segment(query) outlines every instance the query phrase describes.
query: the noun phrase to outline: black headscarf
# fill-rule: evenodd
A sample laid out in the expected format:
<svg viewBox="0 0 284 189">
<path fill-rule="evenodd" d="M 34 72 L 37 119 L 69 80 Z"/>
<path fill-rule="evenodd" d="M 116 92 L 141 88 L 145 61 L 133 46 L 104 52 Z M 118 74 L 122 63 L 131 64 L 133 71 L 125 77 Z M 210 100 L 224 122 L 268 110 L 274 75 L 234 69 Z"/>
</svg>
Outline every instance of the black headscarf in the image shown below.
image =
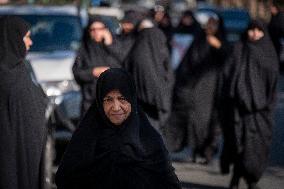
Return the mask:
<svg viewBox="0 0 284 189">
<path fill-rule="evenodd" d="M 249 29 L 259 28 L 265 35 L 257 41 L 251 41 L 246 37 L 234 47 L 234 50 L 227 63 L 224 74 L 222 89 L 222 107 L 220 107 L 222 117 L 224 137 L 224 146 L 221 158 L 221 168 L 224 173 L 228 172 L 230 163 L 235 163 L 235 167 L 240 170 L 240 175 L 245 177 L 248 182 L 257 182 L 260 178 L 266 167 L 268 162 L 269 152 L 272 137 L 273 119 L 272 112 L 275 104 L 276 96 L 276 88 L 279 69 L 277 55 L 263 22 L 259 20 L 253 20 L 250 24 L 244 36 L 248 34 Z"/>
<path fill-rule="evenodd" d="M 19 189 L 36 189 L 41 188 L 42 181 L 41 178 L 42 174 L 41 170 L 46 133 L 45 122 L 45 98 L 41 90 L 35 86 L 24 64 L 24 59 L 26 54 L 26 50 L 23 38 L 29 30 L 29 24 L 17 17 L 5 16 L 0 19 L 0 81 L 0 152 L 0 188 Z"/>
<path fill-rule="evenodd" d="M 0 29 L 0 38 L 1 42 L 0 49 L 0 55 L 1 65 L 0 63 L 1 69 L 3 69 L 8 70 L 15 67 L 15 66 L 23 61 L 26 55 L 26 48 L 24 43 L 23 42 L 23 38 L 26 34 L 28 31 L 30 27 L 30 25 L 22 19 L 18 17 L 8 16 L 2 17 L 0 23 L 2 27 Z"/>
<path fill-rule="evenodd" d="M 264 35 L 260 40 L 252 42 L 253 41 L 249 41 L 247 37 L 243 37 L 243 42 L 236 45 L 237 47 L 235 48 L 234 55 L 232 58 L 235 62 L 229 65 L 231 69 L 231 73 L 228 73 L 231 88 L 229 93 L 231 98 L 237 99 L 241 100 L 239 102 L 245 110 L 250 112 L 260 110 L 264 108 L 268 108 L 271 104 L 274 98 L 274 92 L 278 75 L 279 67 L 276 53 L 265 26 L 263 22 L 259 20 L 255 20 L 251 22 L 243 36 L 247 36 L 247 31 L 250 29 L 257 28 L 262 31 L 263 31 Z M 267 77 L 267 82 L 260 81 L 260 76 Z M 270 89 L 266 88 L 269 87 Z"/>
<path fill-rule="evenodd" d="M 149 123 L 145 115 L 140 110 L 137 105 L 137 100 L 134 83 L 130 75 L 121 69 L 110 69 L 101 74 L 97 84 L 96 100 L 85 116 L 80 124 L 79 129 L 75 132 L 59 167 L 56 177 L 56 183 L 59 189 L 66 188 L 70 189 L 83 188 L 87 188 L 108 189 L 112 188 L 119 189 L 127 189 L 176 188 L 180 188 L 177 178 L 169 161 L 167 152 L 160 136 Z M 124 97 L 131 103 L 131 112 L 129 117 L 119 126 L 113 125 L 107 118 L 104 112 L 102 103 L 105 95 L 112 90 L 119 90 Z"/>
<path fill-rule="evenodd" d="M 186 10 L 183 14 L 177 27 L 175 30 L 176 30 L 175 33 L 191 34 L 195 36 L 196 35 L 200 32 L 202 32 L 201 26 L 200 25 L 197 21 L 192 11 L 190 10 Z M 183 17 L 191 17 L 192 19 L 192 24 L 188 26 L 183 24 L 182 21 Z"/>
<path fill-rule="evenodd" d="M 99 17 L 92 17 L 89 22 L 88 26 L 84 30 L 83 38 L 81 46 L 76 57 L 76 59 L 72 69 L 76 82 L 80 85 L 82 93 L 83 98 L 82 105 L 82 110 L 81 114 L 83 115 L 88 109 L 91 105 L 94 99 L 95 99 L 96 87 L 97 78 L 93 76 L 92 70 L 96 67 L 107 67 L 116 68 L 120 67 L 120 63 L 118 59 L 106 48 L 103 42 L 97 42 L 91 39 L 89 30 L 91 26 L 94 22 L 101 22 L 107 27 L 106 23 Z"/>
<path fill-rule="evenodd" d="M 174 81 L 173 72 L 170 66 L 169 61 L 169 52 L 166 45 L 166 38 L 162 31 L 155 27 L 153 28 L 147 28 L 140 31 L 137 39 L 132 50 L 129 55 L 126 66 L 127 68 L 134 78 L 138 93 L 138 98 L 144 110 L 147 114 L 150 114 L 150 109 L 152 112 L 150 116 L 157 119 L 158 116 L 163 125 L 167 118 L 161 114 L 157 116 L 158 115 L 154 115 L 160 113 L 158 112 L 169 113 L 171 108 L 171 94 Z"/>
</svg>

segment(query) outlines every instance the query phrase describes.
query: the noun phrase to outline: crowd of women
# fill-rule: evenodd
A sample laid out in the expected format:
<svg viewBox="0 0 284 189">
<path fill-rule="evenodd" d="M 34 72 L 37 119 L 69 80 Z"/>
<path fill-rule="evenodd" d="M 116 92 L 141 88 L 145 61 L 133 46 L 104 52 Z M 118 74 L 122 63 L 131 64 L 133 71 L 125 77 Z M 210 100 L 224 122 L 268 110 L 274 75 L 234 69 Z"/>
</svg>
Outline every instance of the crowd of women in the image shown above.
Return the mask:
<svg viewBox="0 0 284 189">
<path fill-rule="evenodd" d="M 123 32 L 119 36 L 111 35 L 105 23 L 97 18 L 91 19 L 87 29 L 87 35 L 95 40 L 89 39 L 84 41 L 73 68 L 75 78 L 82 87 L 84 100 L 83 99 L 82 116 L 88 108 L 84 108 L 85 102 L 90 106 L 95 98 L 96 91 L 96 78 L 106 69 L 117 67 L 127 70 L 133 78 L 137 91 L 138 104 L 145 113 L 152 126 L 161 134 L 169 151 L 178 152 L 189 146 L 192 152 L 190 159 L 194 162 L 209 163 L 217 152 L 220 151 L 220 139 L 223 138 L 223 148 L 220 156 L 222 173 L 229 173 L 231 163 L 234 165 L 234 172 L 230 187 L 237 188 L 241 176 L 247 181 L 249 188 L 255 188 L 257 183 L 267 164 L 272 134 L 273 119 L 272 115 L 276 97 L 276 86 L 279 69 L 278 58 L 264 22 L 260 20 L 252 20 L 247 29 L 241 37 L 240 41 L 233 46 L 226 41 L 226 35 L 221 17 L 210 17 L 205 25 L 200 25 L 190 10 L 184 12 L 177 27 L 173 27 L 169 16 L 160 6 L 158 10 L 153 10 L 146 16 L 134 11 L 127 12 L 126 17 L 122 20 Z M 175 71 L 171 68 L 170 59 L 172 48 L 172 37 L 174 33 L 188 34 L 192 35 L 194 39 Z M 94 70 L 102 68 L 97 76 Z M 93 45 L 92 50 L 87 46 L 88 42 Z M 94 38 L 101 35 L 100 42 Z M 96 28 L 97 23 L 101 23 L 101 28 Z"/>
<path fill-rule="evenodd" d="M 222 173 L 229 173 L 231 164 L 233 167 L 233 175 L 230 185 L 230 189 L 237 189 L 240 179 L 244 177 L 249 189 L 255 189 L 259 180 L 267 165 L 272 135 L 273 121 L 273 112 L 276 100 L 276 87 L 279 70 L 278 57 L 264 22 L 260 20 L 252 20 L 240 41 L 233 46 L 229 45 L 226 39 L 221 17 L 210 17 L 204 27 L 198 23 L 191 11 L 185 11 L 178 26 L 174 29 L 171 25 L 169 15 L 164 11 L 153 10 L 146 15 L 133 11 L 128 11 L 121 23 L 123 32 L 117 36 L 111 33 L 106 23 L 99 17 L 90 18 L 83 37 L 73 68 L 74 77 L 81 88 L 82 95 L 81 120 L 65 153 L 56 175 L 57 188 L 99 188 L 104 189 L 119 188 L 167 188 L 172 189 L 181 187 L 172 167 L 168 150 L 173 153 L 188 147 L 192 150 L 191 161 L 196 162 L 199 157 L 203 158 L 202 163 L 210 163 L 220 145 L 220 138 L 223 138 L 223 144 L 220 165 Z M 0 168 L 0 188 L 26 188 L 33 189 L 40 188 L 42 156 L 46 130 L 43 125 L 44 117 L 45 98 L 42 92 L 35 87 L 23 64 L 26 53 L 32 43 L 28 24 L 19 18 L 6 16 L 0 19 L 1 36 L 0 69 L 1 76 L 0 91 L 1 96 L 0 109 Z M 180 33 L 188 33 L 194 36 L 194 39 L 174 73 L 170 63 L 171 41 L 173 32 Z"/>
</svg>

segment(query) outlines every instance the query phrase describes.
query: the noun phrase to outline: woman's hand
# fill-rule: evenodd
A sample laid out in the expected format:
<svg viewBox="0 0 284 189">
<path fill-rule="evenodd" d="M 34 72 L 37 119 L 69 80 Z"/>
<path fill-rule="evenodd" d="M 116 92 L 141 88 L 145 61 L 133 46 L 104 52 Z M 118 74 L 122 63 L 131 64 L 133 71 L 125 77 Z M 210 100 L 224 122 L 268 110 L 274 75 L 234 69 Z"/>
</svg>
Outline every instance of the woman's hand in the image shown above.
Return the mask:
<svg viewBox="0 0 284 189">
<path fill-rule="evenodd" d="M 93 73 L 93 76 L 98 78 L 100 75 L 100 74 L 109 69 L 109 67 L 105 67 L 101 66 L 103 67 L 97 67 L 93 68 L 92 75 Z"/>
<path fill-rule="evenodd" d="M 222 45 L 219 39 L 218 39 L 213 35 L 207 35 L 207 42 L 213 47 L 217 49 L 219 49 L 221 46 Z"/>
</svg>

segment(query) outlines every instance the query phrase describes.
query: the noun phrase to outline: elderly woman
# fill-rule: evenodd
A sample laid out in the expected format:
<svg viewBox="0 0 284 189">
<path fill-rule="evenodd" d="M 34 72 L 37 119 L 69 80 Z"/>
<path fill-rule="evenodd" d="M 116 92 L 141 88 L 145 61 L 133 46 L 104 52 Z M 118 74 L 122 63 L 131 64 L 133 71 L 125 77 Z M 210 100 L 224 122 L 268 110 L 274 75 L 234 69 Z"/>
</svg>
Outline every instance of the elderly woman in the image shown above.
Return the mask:
<svg viewBox="0 0 284 189">
<path fill-rule="evenodd" d="M 80 124 L 79 129 L 75 132 L 59 167 L 56 177 L 56 183 L 59 189 L 67 188 L 70 189 L 85 188 L 108 189 L 155 189 L 159 188 L 172 189 L 180 188 L 179 182 L 175 174 L 168 157 L 168 153 L 162 141 L 161 137 L 157 132 L 150 124 L 147 118 L 137 105 L 137 99 L 134 82 L 126 71 L 117 68 L 113 68 L 102 73 L 97 82 L 96 99 Z"/>
</svg>

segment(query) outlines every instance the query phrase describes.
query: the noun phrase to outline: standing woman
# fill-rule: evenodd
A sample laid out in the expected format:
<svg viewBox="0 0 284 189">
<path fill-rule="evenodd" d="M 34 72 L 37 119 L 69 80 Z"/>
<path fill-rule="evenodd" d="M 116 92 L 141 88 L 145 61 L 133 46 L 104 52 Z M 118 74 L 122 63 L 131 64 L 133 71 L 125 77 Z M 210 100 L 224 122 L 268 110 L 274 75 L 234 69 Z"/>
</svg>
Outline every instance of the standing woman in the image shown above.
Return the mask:
<svg viewBox="0 0 284 189">
<path fill-rule="evenodd" d="M 84 188 L 107 189 L 180 189 L 179 182 L 171 165 L 167 151 L 160 136 L 157 132 L 151 125 L 145 115 L 138 106 L 135 86 L 132 78 L 125 70 L 113 68 L 102 73 L 97 82 L 96 99 L 91 107 L 86 114 L 79 126 L 78 130 L 76 130 L 65 153 L 56 175 L 56 182 L 58 189 L 79 189 Z"/>
<path fill-rule="evenodd" d="M 83 116 L 91 105 L 95 97 L 96 90 L 96 83 L 99 76 L 102 72 L 110 68 L 116 68 L 120 67 L 119 61 L 105 46 L 112 44 L 112 35 L 103 20 L 98 17 L 90 19 L 89 23 L 85 30 L 82 41 L 81 47 L 78 52 L 75 62 L 73 66 L 73 72 L 75 79 L 80 86 L 82 94 L 81 117 Z"/>
<path fill-rule="evenodd" d="M 264 24 L 260 21 L 252 21 L 248 28 L 243 40 L 235 46 L 233 53 L 226 65 L 223 89 L 224 93 L 222 106 L 218 108 L 224 112 L 222 114 L 223 118 L 222 128 L 224 133 L 224 148 L 221 157 L 221 167 L 223 173 L 228 173 L 230 164 L 234 164 L 234 172 L 230 187 L 232 189 L 237 189 L 240 178 L 244 178 L 248 184 L 248 189 L 255 189 L 258 182 L 268 163 L 269 150 L 272 138 L 273 116 L 272 112 L 274 108 L 276 95 L 276 87 L 278 75 L 278 62 L 277 55 L 268 34 Z"/>
<path fill-rule="evenodd" d="M 27 52 L 32 44 L 30 37 L 29 24 L 17 17 L 5 16 L 0 19 L 0 82 L 0 171 L 0 188 L 19 189 L 39 189 L 41 184 L 40 180 L 42 175 L 41 171 L 41 166 L 46 135 L 45 120 L 45 109 L 43 93 L 35 86 L 24 64 L 24 60 Z"/>
<path fill-rule="evenodd" d="M 126 66 L 127 70 L 132 74 L 137 88 L 138 100 L 143 110 L 147 115 L 150 122 L 157 130 L 162 131 L 162 129 L 165 125 L 169 117 L 171 110 L 172 89 L 174 81 L 173 72 L 169 62 L 169 51 L 167 47 L 166 37 L 161 30 L 155 27 L 151 20 L 145 19 L 140 23 L 138 37 L 129 55 Z"/>
<path fill-rule="evenodd" d="M 218 134 L 218 124 L 215 120 L 217 99 L 216 98 L 216 92 L 218 88 L 219 73 L 222 71 L 225 60 L 228 53 L 228 47 L 225 39 L 225 35 L 222 29 L 223 28 L 221 20 L 214 17 L 210 17 L 204 29 L 204 31 L 196 37 L 184 57 L 176 72 L 176 80 L 173 101 L 173 110 L 169 126 L 167 129 L 167 137 L 170 150 L 177 151 L 182 150 L 183 147 L 191 146 L 193 153 L 193 160 L 196 160 L 197 155 L 200 155 L 206 159 L 204 163 L 208 163 L 212 159 L 213 153 L 217 151 L 217 139 L 220 132 Z"/>
</svg>

